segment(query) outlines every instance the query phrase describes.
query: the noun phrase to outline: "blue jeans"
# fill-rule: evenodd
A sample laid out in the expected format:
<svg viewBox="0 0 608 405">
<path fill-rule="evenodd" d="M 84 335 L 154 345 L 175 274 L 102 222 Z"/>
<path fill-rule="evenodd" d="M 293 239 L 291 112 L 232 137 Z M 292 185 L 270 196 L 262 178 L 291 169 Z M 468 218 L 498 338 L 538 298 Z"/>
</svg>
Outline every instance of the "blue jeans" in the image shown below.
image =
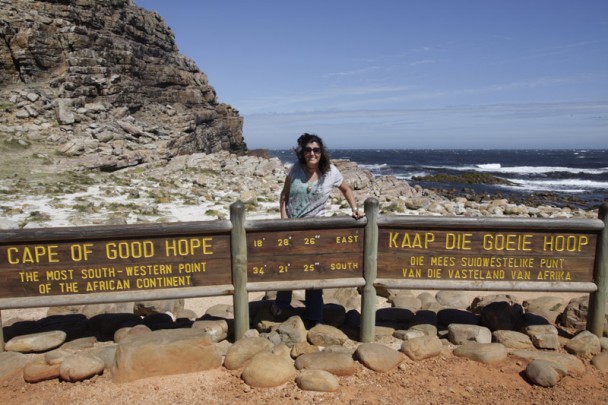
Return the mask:
<svg viewBox="0 0 608 405">
<path fill-rule="evenodd" d="M 321 289 L 307 289 L 305 292 L 305 301 L 306 309 L 304 315 L 305 319 L 317 323 L 322 322 L 323 316 L 323 307 L 324 305 L 322 291 Z M 292 291 L 278 291 L 275 300 L 277 306 L 281 309 L 288 309 L 290 305 L 292 296 Z"/>
</svg>

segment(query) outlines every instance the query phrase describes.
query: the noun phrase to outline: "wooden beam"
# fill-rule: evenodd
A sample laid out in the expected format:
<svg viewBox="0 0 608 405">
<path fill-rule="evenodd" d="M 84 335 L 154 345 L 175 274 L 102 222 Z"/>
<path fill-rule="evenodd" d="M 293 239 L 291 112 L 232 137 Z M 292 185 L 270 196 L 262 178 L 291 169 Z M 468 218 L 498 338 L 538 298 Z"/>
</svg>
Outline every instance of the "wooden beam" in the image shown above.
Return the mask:
<svg viewBox="0 0 608 405">
<path fill-rule="evenodd" d="M 69 305 L 82 305 L 119 302 L 160 300 L 183 298 L 190 298 L 232 295 L 234 291 L 233 285 L 226 285 L 206 286 L 148 290 L 99 293 L 44 296 L 35 296 L 15 298 L 4 298 L 0 299 L 0 309 L 38 308 L 43 307 Z"/>
<path fill-rule="evenodd" d="M 408 227 L 409 229 L 426 228 L 451 229 L 481 229 L 541 231 L 567 230 L 572 232 L 585 231 L 601 231 L 604 227 L 604 223 L 598 219 L 538 219 L 499 217 L 454 217 L 406 216 L 384 216 L 378 219 L 378 226 L 381 228 L 393 228 Z"/>
<path fill-rule="evenodd" d="M 591 292 L 596 290 L 597 286 L 592 282 L 535 282 L 485 281 L 440 280 L 404 279 L 397 279 L 377 278 L 375 284 L 378 287 L 401 289 L 427 290 L 468 290 L 491 291 L 511 291 L 566 292 Z"/>
<path fill-rule="evenodd" d="M 310 289 L 325 289 L 338 288 L 359 287 L 365 285 L 365 280 L 361 277 L 357 278 L 337 279 L 311 280 L 280 281 L 270 282 L 251 282 L 247 284 L 247 289 L 249 292 L 272 291 L 287 290 Z"/>
<path fill-rule="evenodd" d="M 228 233 L 231 229 L 231 221 L 222 220 L 218 221 L 202 221 L 144 224 L 134 224 L 126 226 L 105 225 L 74 227 L 41 228 L 31 229 L 3 230 L 0 234 L 0 243 L 9 243 L 39 241 L 68 241 L 94 239 L 131 238 L 139 238 L 155 236 L 166 236 L 166 237 L 197 234 L 209 234 Z"/>
</svg>

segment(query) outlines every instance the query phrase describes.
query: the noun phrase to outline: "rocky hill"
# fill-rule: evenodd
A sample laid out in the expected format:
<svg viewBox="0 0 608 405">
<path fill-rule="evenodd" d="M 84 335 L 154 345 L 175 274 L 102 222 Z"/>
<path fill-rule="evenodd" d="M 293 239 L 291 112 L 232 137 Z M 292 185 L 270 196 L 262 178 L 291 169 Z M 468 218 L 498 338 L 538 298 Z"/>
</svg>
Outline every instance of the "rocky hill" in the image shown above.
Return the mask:
<svg viewBox="0 0 608 405">
<path fill-rule="evenodd" d="M 230 105 L 219 103 L 214 88 L 209 85 L 207 77 L 194 62 L 179 53 L 173 33 L 158 14 L 139 8 L 130 0 L 0 0 L 0 138 L 5 155 L 7 145 L 29 147 L 33 144 L 44 145 L 35 156 L 49 160 L 61 155 L 66 163 L 109 171 L 198 152 L 211 153 L 224 150 L 238 152 L 246 150 L 242 134 L 242 117 Z"/>
</svg>

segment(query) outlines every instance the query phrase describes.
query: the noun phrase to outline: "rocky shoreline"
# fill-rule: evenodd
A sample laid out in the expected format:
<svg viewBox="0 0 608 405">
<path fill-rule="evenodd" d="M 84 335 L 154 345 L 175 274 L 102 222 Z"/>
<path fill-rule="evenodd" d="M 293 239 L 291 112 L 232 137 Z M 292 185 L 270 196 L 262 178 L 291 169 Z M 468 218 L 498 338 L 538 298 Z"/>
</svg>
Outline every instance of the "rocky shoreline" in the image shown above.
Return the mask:
<svg viewBox="0 0 608 405">
<path fill-rule="evenodd" d="M 278 197 L 282 188 L 287 169 L 280 160 L 252 155 L 239 155 L 225 152 L 210 154 L 199 153 L 174 157 L 171 161 L 161 160 L 109 173 L 76 167 L 65 157 L 40 163 L 36 166 L 29 166 L 0 180 L 0 229 L 107 224 L 121 224 L 223 219 L 228 217 L 230 204 L 240 200 L 246 205 L 248 218 L 279 218 Z M 381 213 L 387 215 L 417 215 L 477 217 L 484 216 L 501 216 L 535 218 L 597 218 L 597 209 L 588 210 L 544 204 L 531 205 L 514 202 L 504 198 L 490 199 L 476 195 L 454 196 L 448 192 L 438 192 L 409 184 L 392 176 L 374 177 L 370 172 L 347 160 L 335 160 L 336 164 L 354 189 L 358 204 L 362 207 L 366 198 L 373 197 L 379 201 Z M 349 215 L 348 205 L 337 190 L 328 203 L 328 215 Z"/>
<path fill-rule="evenodd" d="M 455 187 L 449 188 L 444 188 L 427 186 L 426 188 L 450 200 L 453 200 L 458 197 L 463 197 L 470 200 L 479 202 L 491 200 L 498 200 L 507 199 L 511 204 L 530 206 L 528 207 L 547 206 L 551 206 L 559 208 L 568 208 L 573 210 L 594 211 L 604 202 L 598 199 L 586 199 L 573 195 L 565 195 L 552 192 L 535 192 L 525 193 L 505 192 L 483 193 L 477 192 L 471 188 L 465 186 L 459 189 Z M 428 184 L 426 181 L 421 184 Z"/>
</svg>

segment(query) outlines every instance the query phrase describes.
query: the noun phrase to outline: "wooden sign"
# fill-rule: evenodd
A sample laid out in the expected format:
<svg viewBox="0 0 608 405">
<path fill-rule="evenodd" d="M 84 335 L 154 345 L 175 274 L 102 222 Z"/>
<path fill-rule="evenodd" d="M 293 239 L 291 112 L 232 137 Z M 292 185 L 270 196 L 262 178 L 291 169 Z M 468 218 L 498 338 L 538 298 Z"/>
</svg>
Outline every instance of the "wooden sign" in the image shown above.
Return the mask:
<svg viewBox="0 0 608 405">
<path fill-rule="evenodd" d="M 253 282 L 324 279 L 362 277 L 363 272 L 363 264 L 364 228 L 327 229 L 318 229 L 295 231 L 251 232 L 247 234 L 248 270 L 248 281 Z"/>
<path fill-rule="evenodd" d="M 171 237 L 152 237 L 124 239 L 120 238 L 84 241 L 63 241 L 24 243 L 10 243 L 0 245 L 0 298 L 35 296 L 99 293 L 227 284 L 231 284 L 230 235 L 190 235 Z"/>
<path fill-rule="evenodd" d="M 592 282 L 597 235 L 592 234 L 569 232 L 543 232 L 474 230 L 400 229 L 383 229 L 379 231 L 378 278 L 407 279 L 434 279 L 468 281 L 575 282 Z"/>
</svg>

